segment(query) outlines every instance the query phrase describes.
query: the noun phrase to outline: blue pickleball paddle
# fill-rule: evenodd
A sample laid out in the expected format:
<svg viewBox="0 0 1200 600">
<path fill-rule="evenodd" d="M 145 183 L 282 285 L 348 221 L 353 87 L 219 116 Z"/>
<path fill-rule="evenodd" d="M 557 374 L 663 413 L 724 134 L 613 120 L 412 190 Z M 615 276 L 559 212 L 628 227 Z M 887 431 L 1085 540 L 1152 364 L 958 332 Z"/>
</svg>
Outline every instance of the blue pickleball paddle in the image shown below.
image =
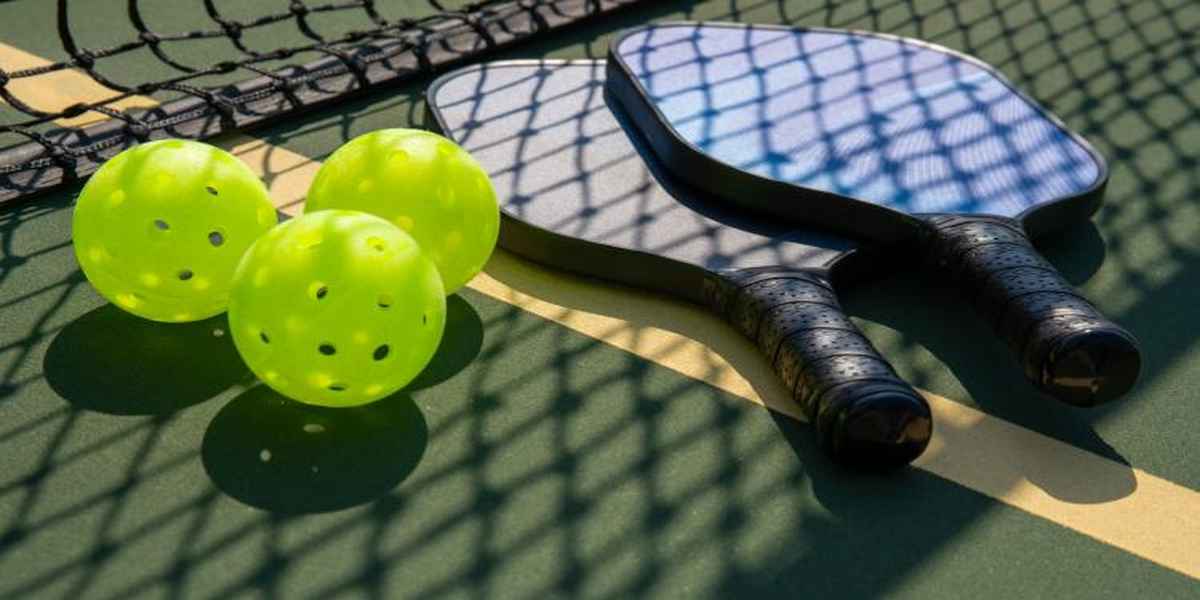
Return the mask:
<svg viewBox="0 0 1200 600">
<path fill-rule="evenodd" d="M 680 23 L 639 27 L 619 35 L 610 48 L 607 90 L 627 111 L 667 169 L 677 177 L 738 209 L 876 240 L 909 240 L 944 275 L 958 281 L 1021 360 L 1027 377 L 1040 389 L 1070 404 L 1089 406 L 1119 397 L 1133 386 L 1141 365 L 1136 338 L 1107 319 L 1038 254 L 1028 239 L 1090 217 L 1099 207 L 1108 172 L 1101 155 L 1042 107 L 1012 87 L 997 71 L 975 59 L 932 44 L 874 33 L 749 25 Z"/>
</svg>

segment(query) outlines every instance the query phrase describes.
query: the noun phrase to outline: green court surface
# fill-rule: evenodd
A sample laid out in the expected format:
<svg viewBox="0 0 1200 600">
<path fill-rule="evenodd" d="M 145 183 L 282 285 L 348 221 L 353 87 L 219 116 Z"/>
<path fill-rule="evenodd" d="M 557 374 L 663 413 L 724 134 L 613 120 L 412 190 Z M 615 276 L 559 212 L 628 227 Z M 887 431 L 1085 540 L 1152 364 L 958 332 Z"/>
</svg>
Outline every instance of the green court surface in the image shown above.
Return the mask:
<svg viewBox="0 0 1200 600">
<path fill-rule="evenodd" d="M 905 378 L 922 389 L 1015 426 L 1030 439 L 1046 437 L 1087 452 L 1087 464 L 1055 465 L 1055 456 L 1014 453 L 994 457 L 1021 478 L 983 490 L 993 463 L 981 462 L 972 477 L 946 477 L 946 469 L 915 467 L 886 476 L 849 473 L 826 462 L 805 424 L 583 329 L 469 288 L 450 298 L 446 338 L 433 363 L 408 390 L 358 409 L 319 409 L 284 400 L 256 383 L 233 349 L 223 316 L 192 325 L 166 326 L 140 321 L 105 303 L 83 278 L 71 248 L 73 186 L 0 209 L 0 598 L 855 598 L 1200 597 L 1200 402 L 1200 285 L 1200 5 L 1191 0 L 1066 1 L 1060 0 L 654 1 L 513 47 L 492 58 L 603 58 L 610 37 L 624 27 L 657 20 L 717 20 L 866 29 L 919 37 L 974 54 L 996 66 L 1097 146 L 1113 168 L 1105 206 L 1091 224 L 1043 241 L 1044 253 L 1103 310 L 1142 339 L 1145 362 L 1140 384 L 1128 398 L 1096 409 L 1074 409 L 1035 395 L 1004 346 L 953 290 L 904 270 L 845 292 L 847 308 Z M 290 153 L 320 161 L 350 137 L 383 127 L 424 126 L 423 77 L 249 134 Z M 619 319 L 633 335 L 653 327 L 701 340 L 736 335 L 714 317 L 692 332 L 673 325 L 687 318 L 609 310 L 580 296 L 628 297 L 688 314 L 690 307 L 552 273 L 505 255 L 490 276 L 544 302 Z M 0 43 L 49 60 L 62 60 L 51 2 L 14 0 L 0 6 Z M 128 37 L 123 2 L 81 3 L 99 36 Z M 187 30 L 197 8 L 166 10 L 161 2 L 153 18 L 165 29 Z M 1131 501 L 1152 508 L 1116 523 L 1094 516 Z M 759 390 L 764 368 L 728 359 Z M 136 55 L 120 65 L 131 78 L 155 61 Z M 225 48 L 196 47 L 196 61 L 219 56 Z M 1182 543 L 1147 540 L 1165 530 Z"/>
</svg>

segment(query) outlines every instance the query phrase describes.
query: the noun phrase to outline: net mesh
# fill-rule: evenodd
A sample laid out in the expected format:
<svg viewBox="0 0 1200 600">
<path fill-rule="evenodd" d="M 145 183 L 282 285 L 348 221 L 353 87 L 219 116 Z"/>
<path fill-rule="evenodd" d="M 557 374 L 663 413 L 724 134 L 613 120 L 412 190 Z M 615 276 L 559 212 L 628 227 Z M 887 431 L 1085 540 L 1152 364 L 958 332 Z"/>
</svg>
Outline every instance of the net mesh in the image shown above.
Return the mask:
<svg viewBox="0 0 1200 600">
<path fill-rule="evenodd" d="M 153 13 L 162 7 L 140 0 L 126 0 L 124 10 L 130 39 L 97 47 L 87 45 L 95 17 L 89 12 L 79 19 L 82 2 L 57 0 L 56 32 L 67 59 L 16 70 L 0 70 L 0 98 L 10 109 L 0 125 L 0 177 L 0 202 L 21 198 L 91 174 L 105 159 L 134 144 L 163 137 L 205 138 L 257 124 L 435 69 L 639 0 L 483 0 L 469 3 L 440 0 L 350 0 L 327 2 L 291 0 L 279 11 L 253 15 L 248 8 L 207 0 L 171 10 L 202 9 L 202 27 L 188 31 L 160 32 L 151 27 Z M 66 89 L 66 103 L 49 110 L 24 99 L 20 89 L 27 84 L 56 85 L 51 78 L 66 73 L 82 74 L 102 90 L 100 99 L 73 100 Z M 130 61 L 136 53 L 153 59 Z M 222 42 L 218 51 L 210 43 Z"/>
</svg>

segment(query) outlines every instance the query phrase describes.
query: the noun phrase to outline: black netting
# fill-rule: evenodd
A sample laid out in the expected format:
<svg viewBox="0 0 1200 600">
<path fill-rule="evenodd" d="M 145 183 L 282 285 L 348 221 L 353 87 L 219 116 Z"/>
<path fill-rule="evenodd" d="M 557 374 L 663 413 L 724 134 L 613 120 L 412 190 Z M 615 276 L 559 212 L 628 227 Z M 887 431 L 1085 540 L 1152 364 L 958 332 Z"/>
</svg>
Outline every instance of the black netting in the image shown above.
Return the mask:
<svg viewBox="0 0 1200 600">
<path fill-rule="evenodd" d="M 106 159 L 135 143 L 165 137 L 207 138 L 223 132 L 240 129 L 343 97 L 370 87 L 410 77 L 639 0 L 482 0 L 469 3 L 440 0 L 349 0 L 326 2 L 295 0 L 271 6 L 277 12 L 255 15 L 216 0 L 197 0 L 203 10 L 204 25 L 192 31 L 166 32 L 153 30 L 145 14 L 156 7 L 140 0 L 128 0 L 123 7 L 133 39 L 100 47 L 86 46 L 88 27 L 71 19 L 78 2 L 57 0 L 57 34 L 68 59 L 38 67 L 8 71 L 0 69 L 0 97 L 16 118 L 0 118 L 0 177 L 0 202 L 17 199 L 87 175 Z M 88 98 L 48 111 L 23 98 L 20 86 L 67 71 L 84 74 L 107 91 L 103 99 Z M 178 48 L 216 40 L 235 50 L 198 64 Z M 104 65 L 135 53 L 149 53 L 156 68 L 117 73 Z M 263 35 L 254 44 L 247 41 L 255 32 L 268 32 L 267 40 L 281 39 L 287 43 L 263 49 Z M 323 28 L 315 22 L 329 13 L 339 13 L 340 28 Z M 86 126 L 62 126 L 84 115 L 103 119 Z M 279 36 L 280 26 L 289 27 L 288 35 Z M 357 12 L 358 19 L 345 19 L 347 12 Z M 346 22 L 362 24 L 362 28 L 347 28 Z"/>
</svg>

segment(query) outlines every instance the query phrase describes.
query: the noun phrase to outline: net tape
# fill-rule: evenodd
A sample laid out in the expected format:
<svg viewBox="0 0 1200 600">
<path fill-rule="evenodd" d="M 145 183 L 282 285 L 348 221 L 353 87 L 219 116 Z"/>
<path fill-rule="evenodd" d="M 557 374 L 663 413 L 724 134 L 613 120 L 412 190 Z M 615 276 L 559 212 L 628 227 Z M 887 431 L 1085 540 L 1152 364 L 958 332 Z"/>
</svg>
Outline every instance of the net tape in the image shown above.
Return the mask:
<svg viewBox="0 0 1200 600">
<path fill-rule="evenodd" d="M 15 134 L 26 141 L 0 150 L 0 203 L 23 198 L 90 175 L 106 159 L 137 143 L 169 137 L 203 139 L 256 125 L 342 99 L 365 90 L 425 74 L 509 44 L 643 0 L 480 0 L 452 10 L 441 0 L 425 0 L 434 13 L 420 18 L 385 19 L 377 8 L 381 0 L 350 0 L 317 4 L 300 0 L 290 0 L 287 11 L 246 20 L 228 19 L 212 0 L 203 0 L 204 9 L 216 27 L 166 35 L 148 28 L 138 0 L 127 0 L 126 10 L 139 38 L 102 49 L 79 46 L 68 17 L 70 0 L 57 0 L 57 27 L 60 40 L 70 59 L 43 66 L 7 72 L 0 68 L 0 99 L 27 118 L 18 122 L 0 124 L 0 134 Z M 56 112 L 42 111 L 23 101 L 10 87 L 11 82 L 71 69 L 79 71 L 114 93 L 100 101 L 75 103 Z M 144 49 L 179 74 L 163 79 L 129 86 L 101 73 L 96 67 L 102 59 Z M 197 69 L 171 56 L 165 48 L 173 42 L 220 37 L 229 40 L 242 57 Z M 311 43 L 261 52 L 242 42 L 246 31 L 290 20 Z M 361 10 L 374 27 L 343 32 L 333 38 L 321 35 L 308 22 L 315 13 Z M 120 110 L 113 106 L 126 99 L 170 92 L 182 96 L 153 108 Z M 90 126 L 46 128 L 48 123 L 89 113 L 103 115 L 107 120 Z M 196 79 L 245 71 L 248 79 L 223 87 L 196 85 Z M 316 60 L 267 70 L 258 65 L 315 54 Z"/>
</svg>

